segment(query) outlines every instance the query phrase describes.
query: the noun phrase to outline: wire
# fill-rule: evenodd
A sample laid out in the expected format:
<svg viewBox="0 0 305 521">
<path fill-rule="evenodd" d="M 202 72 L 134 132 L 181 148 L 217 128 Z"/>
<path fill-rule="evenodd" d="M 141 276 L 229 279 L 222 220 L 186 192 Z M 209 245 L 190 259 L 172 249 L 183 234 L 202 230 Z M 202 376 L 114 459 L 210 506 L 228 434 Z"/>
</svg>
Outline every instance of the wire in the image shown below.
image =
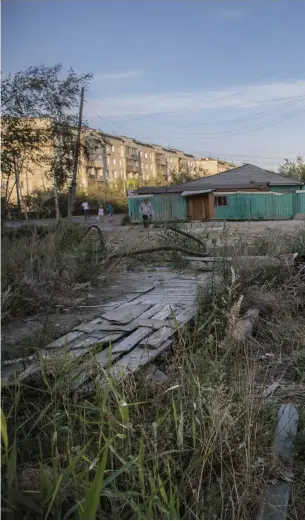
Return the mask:
<svg viewBox="0 0 305 521">
<path fill-rule="evenodd" d="M 135 120 L 150 117 L 154 117 L 162 115 L 172 114 L 181 110 L 173 110 L 169 111 L 136 116 L 133 112 L 125 108 L 124 110 L 129 116 Z M 217 99 L 217 101 L 222 101 L 244 93 L 252 88 L 257 86 L 257 84 L 251 84 L 250 86 L 242 90 L 225 96 Z M 278 78 L 277 79 L 264 85 L 266 87 L 277 83 L 282 80 L 286 79 L 290 77 L 290 75 Z M 305 70 L 296 75 L 291 83 L 295 83 L 305 74 Z M 257 102 L 261 103 L 265 102 L 270 103 L 272 100 L 261 101 L 256 99 L 252 99 L 247 102 Z M 199 108 L 189 109 L 184 109 L 184 111 L 197 113 Z M 240 106 L 244 106 L 244 104 L 239 105 L 235 105 L 234 108 L 236 108 Z M 212 108 L 208 109 L 202 109 L 205 110 L 215 110 Z M 281 101 L 280 99 L 277 101 Z"/>
<path fill-rule="evenodd" d="M 272 109 L 248 116 L 245 116 L 241 118 L 236 118 L 229 120 L 218 122 L 213 121 L 209 120 L 202 120 L 195 123 L 199 124 L 208 124 L 214 127 L 224 127 L 228 125 L 237 124 L 240 122 L 249 121 L 259 118 L 277 111 L 282 108 L 299 103 L 300 102 L 305 101 L 305 96 L 303 95 L 297 97 L 297 99 L 286 98 L 291 101 L 282 104 Z M 180 128 L 188 128 L 184 125 L 182 127 L 180 122 L 171 122 L 167 120 L 161 123 L 155 122 L 157 123 L 148 123 L 146 124 L 158 126 L 159 125 L 165 126 L 171 128 L 173 125 L 176 129 L 178 124 Z M 195 124 L 191 120 L 187 126 Z"/>
</svg>

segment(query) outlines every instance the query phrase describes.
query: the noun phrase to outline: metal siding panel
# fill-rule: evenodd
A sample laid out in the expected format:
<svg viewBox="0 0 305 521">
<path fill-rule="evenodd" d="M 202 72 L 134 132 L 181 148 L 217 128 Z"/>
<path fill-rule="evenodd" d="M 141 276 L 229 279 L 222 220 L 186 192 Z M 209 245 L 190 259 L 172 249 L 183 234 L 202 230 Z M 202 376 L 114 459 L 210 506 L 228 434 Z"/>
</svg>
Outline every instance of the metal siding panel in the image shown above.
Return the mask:
<svg viewBox="0 0 305 521">
<path fill-rule="evenodd" d="M 171 194 L 167 195 L 156 195 L 150 199 L 152 205 L 154 209 L 154 221 L 163 221 L 186 220 L 187 216 L 187 207 L 186 198 L 179 195 L 181 194 Z M 128 199 L 128 210 L 131 221 L 134 222 L 141 221 L 142 217 L 140 211 L 140 206 L 143 201 L 150 197 L 144 196 L 142 197 L 144 198 Z"/>
<path fill-rule="evenodd" d="M 305 213 L 305 190 L 304 193 L 296 193 L 292 195 L 294 195 L 293 214 L 294 215 L 298 213 Z"/>
<path fill-rule="evenodd" d="M 294 215 L 293 202 L 293 197 L 298 194 L 289 193 L 281 196 L 269 194 L 258 194 L 249 193 L 245 194 L 231 194 L 227 196 L 228 207 L 215 207 L 215 215 L 216 219 L 230 219 L 234 220 L 253 219 L 265 219 L 290 218 Z"/>
<path fill-rule="evenodd" d="M 302 189 L 302 186 L 300 185 L 286 185 L 284 186 L 274 186 L 270 187 L 272 192 L 287 192 L 291 191 L 294 192 L 297 190 Z"/>
</svg>

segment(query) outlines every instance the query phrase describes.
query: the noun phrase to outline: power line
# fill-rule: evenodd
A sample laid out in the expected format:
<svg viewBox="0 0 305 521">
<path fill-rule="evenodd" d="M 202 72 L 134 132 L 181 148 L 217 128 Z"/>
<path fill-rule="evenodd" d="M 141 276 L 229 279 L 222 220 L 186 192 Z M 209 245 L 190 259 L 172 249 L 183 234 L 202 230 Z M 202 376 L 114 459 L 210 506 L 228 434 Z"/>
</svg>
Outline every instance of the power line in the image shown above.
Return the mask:
<svg viewBox="0 0 305 521">
<path fill-rule="evenodd" d="M 152 113 L 144 115 L 143 114 L 138 116 L 134 115 L 134 113 L 125 108 L 124 111 L 134 120 L 151 117 L 156 117 L 156 116 L 172 114 L 176 112 L 180 112 L 182 109 L 161 112 L 157 113 Z M 232 98 L 233 97 L 242 94 L 246 92 L 253 87 L 257 87 L 257 84 L 250 84 L 252 85 L 242 90 L 225 96 L 220 98 L 217 98 L 217 102 Z M 266 87 L 277 83 L 282 80 L 287 79 L 291 75 L 285 76 L 277 79 L 264 85 Z M 305 71 L 301 71 L 303 72 L 297 74 L 293 79 L 292 83 L 296 83 L 305 73 Z M 263 101 L 263 100 L 252 99 L 247 102 L 256 102 L 261 104 L 265 102 L 268 103 L 276 100 L 267 100 Z M 184 108 L 183 111 L 192 112 L 198 113 L 198 108 L 190 109 Z M 207 108 L 201 110 L 214 110 L 214 108 Z M 240 106 L 244 106 L 244 104 L 239 105 L 235 105 L 234 108 L 236 108 Z M 281 99 L 277 100 L 281 101 Z"/>
</svg>

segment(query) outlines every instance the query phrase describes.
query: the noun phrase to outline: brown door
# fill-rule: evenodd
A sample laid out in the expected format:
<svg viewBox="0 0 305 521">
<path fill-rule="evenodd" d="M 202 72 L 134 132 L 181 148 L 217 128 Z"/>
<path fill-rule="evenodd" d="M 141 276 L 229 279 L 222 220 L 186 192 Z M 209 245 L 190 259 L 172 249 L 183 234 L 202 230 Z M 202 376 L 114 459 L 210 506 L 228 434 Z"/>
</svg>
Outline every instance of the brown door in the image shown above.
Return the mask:
<svg viewBox="0 0 305 521">
<path fill-rule="evenodd" d="M 188 199 L 188 211 L 189 217 L 193 220 L 207 220 L 208 218 L 208 200 L 207 195 L 203 194 L 205 195 L 199 195 L 189 196 Z"/>
</svg>

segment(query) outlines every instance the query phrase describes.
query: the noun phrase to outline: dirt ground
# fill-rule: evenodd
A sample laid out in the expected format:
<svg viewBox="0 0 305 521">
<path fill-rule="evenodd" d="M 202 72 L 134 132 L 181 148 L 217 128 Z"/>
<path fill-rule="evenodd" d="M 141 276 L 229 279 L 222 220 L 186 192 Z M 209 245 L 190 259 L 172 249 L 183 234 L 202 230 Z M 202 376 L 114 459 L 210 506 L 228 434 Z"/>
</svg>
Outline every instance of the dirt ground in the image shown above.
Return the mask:
<svg viewBox="0 0 305 521">
<path fill-rule="evenodd" d="M 185 230 L 187 230 L 199 237 L 203 238 L 214 235 L 219 237 L 224 234 L 233 239 L 237 237 L 254 237 L 271 231 L 285 233 L 292 232 L 305 225 L 304 221 L 291 220 L 287 221 L 253 221 L 241 222 L 217 221 L 205 223 L 198 221 L 194 221 L 183 226 Z M 125 226 L 119 226 L 114 224 L 111 229 L 109 226 L 101 225 L 101 229 L 107 233 L 108 238 L 113 246 L 119 249 L 124 247 L 129 249 L 136 248 L 145 248 L 155 245 L 162 232 L 162 228 L 161 224 L 155 223 L 145 231 L 141 225 Z"/>
</svg>

